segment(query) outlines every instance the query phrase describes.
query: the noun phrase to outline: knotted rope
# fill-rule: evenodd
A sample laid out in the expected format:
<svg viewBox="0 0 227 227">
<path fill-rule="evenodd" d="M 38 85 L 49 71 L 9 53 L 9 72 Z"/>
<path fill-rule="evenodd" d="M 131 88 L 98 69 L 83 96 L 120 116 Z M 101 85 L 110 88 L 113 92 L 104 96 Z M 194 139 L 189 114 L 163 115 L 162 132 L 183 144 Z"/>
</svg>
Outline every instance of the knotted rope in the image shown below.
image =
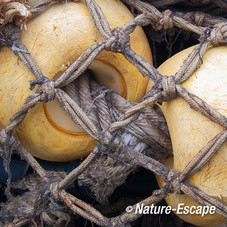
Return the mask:
<svg viewBox="0 0 227 227">
<path fill-rule="evenodd" d="M 130 46 L 129 40 L 130 40 L 129 34 L 125 32 L 119 28 L 114 28 L 112 32 L 112 34 L 111 38 L 109 38 L 105 44 L 105 50 L 114 52 L 118 52 L 119 50 L 123 50 L 128 47 Z"/>
<path fill-rule="evenodd" d="M 215 205 L 217 213 L 227 217 L 227 205 L 213 198 L 187 182 L 188 178 L 202 168 L 217 152 L 220 147 L 227 139 L 227 131 L 225 130 L 212 139 L 188 164 L 181 173 L 169 169 L 156 160 L 169 157 L 171 148 L 167 127 L 161 113 L 151 108 L 156 104 L 179 96 L 187 101 L 191 107 L 198 111 L 213 121 L 221 125 L 226 129 L 227 125 L 226 117 L 219 113 L 198 97 L 192 94 L 180 85 L 187 79 L 200 67 L 202 57 L 209 46 L 222 44 L 227 39 L 226 22 L 216 24 L 208 28 L 203 26 L 208 17 L 204 13 L 201 18 L 187 19 L 188 15 L 183 15 L 169 11 L 159 12 L 153 5 L 137 0 L 126 0 L 127 3 L 143 13 L 121 28 L 111 30 L 103 12 L 93 0 L 86 0 L 87 4 L 94 19 L 96 25 L 105 40 L 95 43 L 90 47 L 56 80 L 49 80 L 42 74 L 29 52 L 20 40 L 18 33 L 14 26 L 7 31 L 9 27 L 5 26 L 5 31 L 1 39 L 1 44 L 8 45 L 21 59 L 35 76 L 37 80 L 31 84 L 31 88 L 38 84 L 39 88 L 27 98 L 25 103 L 12 117 L 8 126 L 0 132 L 0 138 L 1 148 L 15 144 L 15 151 L 30 164 L 44 183 L 48 185 L 45 189 L 40 198 L 41 203 L 53 208 L 55 203 L 64 202 L 72 211 L 93 222 L 103 226 L 114 225 L 119 225 L 130 222 L 138 218 L 141 214 L 125 213 L 113 218 L 106 218 L 90 205 L 82 201 L 65 191 L 65 187 L 78 178 L 81 184 L 87 184 L 99 202 L 106 202 L 115 187 L 123 182 L 129 173 L 138 166 L 145 168 L 162 177 L 164 182 L 163 188 L 154 192 L 150 197 L 140 202 L 146 205 L 155 204 L 166 197 L 169 192 L 184 193 L 190 198 L 203 205 Z M 58 177 L 55 182 L 50 182 L 51 177 L 11 133 L 19 125 L 26 115 L 27 111 L 38 103 L 51 101 L 56 97 L 75 123 L 79 124 L 85 131 L 99 142 L 95 148 L 82 163 L 63 179 Z M 141 73 L 154 81 L 154 85 L 141 102 L 137 104 L 128 102 L 120 97 L 113 91 L 97 89 L 97 85 L 91 82 L 91 91 L 97 93 L 97 98 L 90 93 L 89 101 L 93 101 L 94 107 L 98 111 L 98 115 L 88 110 L 84 110 L 84 94 L 81 90 L 77 91 L 79 99 L 76 103 L 66 92 L 75 80 L 80 81 L 84 90 L 88 89 L 88 77 L 79 77 L 91 63 L 104 49 L 110 51 L 122 53 L 128 61 L 134 64 Z M 160 75 L 156 69 L 130 48 L 129 34 L 138 26 L 151 25 L 158 30 L 166 29 L 176 26 L 200 35 L 200 43 L 187 58 L 175 76 L 167 77 Z M 40 211 L 35 205 L 28 212 L 28 216 L 19 217 L 20 221 L 25 222 L 33 215 L 41 216 L 49 225 L 54 222 L 46 213 L 34 212 L 35 208 Z M 30 12 L 37 13 L 49 6 L 52 1 L 43 1 L 33 7 Z M 159 151 L 159 155 L 155 157 L 153 152 L 150 157 L 145 154 L 148 146 Z M 127 111 L 116 104 L 117 99 L 127 107 Z M 99 172 L 102 168 L 106 168 L 106 178 Z M 108 113 L 106 123 L 101 116 Z M 45 201 L 45 194 L 53 201 Z M 60 214 L 53 213 L 60 221 Z M 117 181 L 111 182 L 112 177 L 116 177 Z M 153 129 L 145 128 L 146 123 Z M 19 219 L 14 219 L 12 223 L 17 223 Z M 150 138 L 149 142 L 141 138 Z M 106 179 L 110 179 L 108 183 L 104 183 Z M 94 166 L 99 167 L 94 171 Z M 110 106 L 109 100 L 113 100 Z M 96 181 L 91 183 L 91 179 Z M 1 154 L 3 158 L 3 150 Z"/>
</svg>

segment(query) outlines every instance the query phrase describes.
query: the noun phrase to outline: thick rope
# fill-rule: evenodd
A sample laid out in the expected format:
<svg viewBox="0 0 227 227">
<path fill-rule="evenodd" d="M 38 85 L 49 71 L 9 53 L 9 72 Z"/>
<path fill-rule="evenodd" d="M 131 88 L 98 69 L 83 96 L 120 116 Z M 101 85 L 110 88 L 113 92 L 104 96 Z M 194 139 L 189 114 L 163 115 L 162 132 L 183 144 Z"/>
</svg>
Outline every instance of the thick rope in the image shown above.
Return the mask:
<svg viewBox="0 0 227 227">
<path fill-rule="evenodd" d="M 133 168 L 141 166 L 161 176 L 165 182 L 163 188 L 155 192 L 146 200 L 147 204 L 155 204 L 171 192 L 184 193 L 190 198 L 203 205 L 215 205 L 217 213 L 227 217 L 227 206 L 218 200 L 211 197 L 187 182 L 188 177 L 201 169 L 217 152 L 219 148 L 226 140 L 226 131 L 219 134 L 204 147 L 186 167 L 181 173 L 168 169 L 156 160 L 145 155 L 147 147 L 151 146 L 168 155 L 171 145 L 167 142 L 161 142 L 160 138 L 168 138 L 168 132 L 162 116 L 152 108 L 150 112 L 148 106 L 153 106 L 158 102 L 162 102 L 179 96 L 185 99 L 191 107 L 198 111 L 213 121 L 218 123 L 225 128 L 227 124 L 226 117 L 216 111 L 198 97 L 190 93 L 184 88 L 180 84 L 191 76 L 200 65 L 202 57 L 209 46 L 226 43 L 227 37 L 227 27 L 225 21 L 221 22 L 216 18 L 211 22 L 209 30 L 205 25 L 211 19 L 206 15 L 196 15 L 193 19 L 191 15 L 175 13 L 169 10 L 161 12 L 149 4 L 138 0 L 126 0 L 127 3 L 143 13 L 121 28 L 116 28 L 111 31 L 103 12 L 93 0 L 88 0 L 87 4 L 90 9 L 96 25 L 105 40 L 92 45 L 55 81 L 45 78 L 22 42 L 14 26 L 10 27 L 6 26 L 0 44 L 9 46 L 24 62 L 32 73 L 36 76 L 37 80 L 31 84 L 33 89 L 36 84 L 40 85 L 39 89 L 27 98 L 25 104 L 15 113 L 6 129 L 1 131 L 1 147 L 16 145 L 16 150 L 33 168 L 44 182 L 48 183 L 48 196 L 56 201 L 63 201 L 71 210 L 89 220 L 100 225 L 118 225 L 137 219 L 138 215 L 124 213 L 114 218 L 106 218 L 89 205 L 64 191 L 65 187 L 77 178 L 83 183 L 87 184 L 100 202 L 106 202 L 114 187 L 122 183 Z M 74 122 L 80 125 L 87 133 L 100 142 L 84 162 L 65 178 L 49 183 L 51 177 L 21 145 L 17 139 L 12 135 L 13 130 L 17 127 L 24 118 L 29 109 L 41 102 L 47 102 L 53 100 L 56 96 Z M 104 49 L 108 51 L 119 52 L 123 54 L 127 60 L 134 64 L 141 73 L 154 81 L 154 86 L 138 105 L 124 101 L 128 108 L 125 112 L 116 102 L 109 105 L 109 95 L 122 102 L 113 92 L 97 91 L 96 84 L 92 84 L 91 91 L 96 93 L 96 99 L 91 92 L 90 99 L 97 110 L 99 114 L 91 113 L 83 108 L 84 95 L 80 90 L 75 93 L 79 101 L 75 102 L 64 90 L 63 86 L 68 85 L 74 87 L 71 83 L 81 75 L 93 61 Z M 130 34 L 137 26 L 151 24 L 156 31 L 175 27 L 182 28 L 200 35 L 200 45 L 188 57 L 175 77 L 167 77 L 160 75 L 156 69 L 130 48 Z M 95 175 L 88 169 L 95 165 L 104 167 L 108 170 L 106 175 L 111 184 L 103 184 L 103 174 L 97 169 Z M 48 6 L 52 1 L 43 1 L 31 9 L 32 13 L 40 12 Z M 152 144 L 148 144 L 140 139 L 144 136 L 153 137 Z M 141 126 L 147 123 L 148 119 L 152 119 L 149 124 L 153 127 L 150 132 L 145 127 L 141 130 Z M 49 224 L 53 221 L 45 213 L 40 216 Z M 111 182 L 113 175 L 119 176 L 118 182 Z M 88 89 L 86 77 L 86 84 L 83 80 L 81 83 L 84 90 Z M 41 203 L 46 204 L 44 193 L 40 198 Z M 103 115 L 109 114 L 105 123 Z M 138 130 L 138 137 L 131 132 Z M 31 215 L 37 207 L 35 206 L 29 214 Z M 45 205 L 52 206 L 53 202 Z M 61 215 L 55 213 L 59 219 Z M 89 180 L 93 179 L 93 184 Z M 124 173 L 121 177 L 120 173 Z"/>
</svg>

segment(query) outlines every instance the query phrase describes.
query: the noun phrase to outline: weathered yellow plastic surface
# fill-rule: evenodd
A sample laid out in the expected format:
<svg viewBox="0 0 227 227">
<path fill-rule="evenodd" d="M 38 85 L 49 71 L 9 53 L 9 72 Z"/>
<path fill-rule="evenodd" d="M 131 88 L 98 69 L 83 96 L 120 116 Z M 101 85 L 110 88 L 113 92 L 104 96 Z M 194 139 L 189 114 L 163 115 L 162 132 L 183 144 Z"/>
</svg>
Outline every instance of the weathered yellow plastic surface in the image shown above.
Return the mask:
<svg viewBox="0 0 227 227">
<path fill-rule="evenodd" d="M 75 1 L 77 2 L 60 3 L 52 5 L 46 10 L 29 21 L 27 25 L 28 31 L 22 31 L 22 41 L 31 53 L 44 75 L 49 78 L 53 78 L 57 74 L 63 71 L 72 63 L 92 44 L 103 39 L 94 24 L 90 11 L 83 1 Z M 54 126 L 47 118 L 44 111 L 44 104 L 42 103 L 30 110 L 23 122 L 19 125 L 15 131 L 15 135 L 19 138 L 24 147 L 30 151 L 34 156 L 47 160 L 56 161 L 67 161 L 82 157 L 88 154 L 97 142 L 84 132 L 68 132 Z M 17 58 L 9 48 L 5 47 L 0 50 L 0 109 L 1 115 L 0 122 L 0 126 L 4 127 L 8 124 L 11 117 L 24 102 L 27 96 L 33 92 L 29 90 L 29 81 L 35 79 L 31 72 L 28 70 L 22 61 Z M 125 96 L 128 100 L 137 101 L 144 95 L 148 80 L 141 75 L 135 67 L 124 58 L 121 54 L 103 51 L 97 59 L 111 65 L 121 73 L 124 82 Z M 134 18 L 127 8 L 119 0 L 98 0 L 97 3 L 102 9 L 108 20 L 112 29 L 115 27 L 120 27 Z M 147 61 L 152 62 L 151 52 L 146 38 L 141 28 L 137 28 L 134 33 L 130 35 L 133 50 L 144 57 Z"/>
<path fill-rule="evenodd" d="M 182 171 L 188 163 L 209 141 L 219 133 L 225 130 L 222 126 L 213 122 L 195 110 L 191 109 L 189 105 L 182 98 L 178 98 L 164 103 L 160 106 L 166 118 L 170 132 L 174 154 L 174 160 L 169 160 L 168 166 L 173 166 L 174 161 L 174 169 L 178 171 Z M 192 77 L 182 84 L 186 88 L 192 93 L 201 98 L 223 115 L 227 117 L 227 78 L 226 74 L 227 70 L 227 46 L 219 46 L 221 47 L 210 48 L 205 54 L 203 58 L 203 63 L 199 69 L 194 73 Z M 227 141 L 221 147 L 218 152 L 211 160 L 201 171 L 190 177 L 189 182 L 196 186 L 206 193 L 227 203 Z M 177 54 L 162 64 L 158 69 L 161 74 L 169 76 L 174 75 L 179 69 L 185 59 L 192 50 L 192 47 Z M 214 226 L 221 223 L 225 220 L 222 216 L 216 214 L 203 217 L 200 215 L 178 215 L 184 220 L 193 224 L 201 226 Z M 180 195 L 170 194 L 166 199 L 169 205 L 176 207 L 180 203 L 191 206 L 197 204 L 184 195 Z M 150 81 L 147 89 L 151 88 L 152 83 Z M 158 183 L 162 184 L 160 178 Z"/>
</svg>

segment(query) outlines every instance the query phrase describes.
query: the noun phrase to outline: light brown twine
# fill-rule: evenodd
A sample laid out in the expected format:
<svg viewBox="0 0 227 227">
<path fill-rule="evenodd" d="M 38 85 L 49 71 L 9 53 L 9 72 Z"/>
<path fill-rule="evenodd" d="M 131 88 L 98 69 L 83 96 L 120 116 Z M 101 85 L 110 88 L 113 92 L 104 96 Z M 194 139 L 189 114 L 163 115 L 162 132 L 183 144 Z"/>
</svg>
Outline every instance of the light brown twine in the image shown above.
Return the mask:
<svg viewBox="0 0 227 227">
<path fill-rule="evenodd" d="M 125 109 L 129 108 L 133 105 L 121 97 L 116 93 L 108 89 L 101 89 L 93 82 L 91 87 L 88 86 L 88 75 L 82 75 L 84 76 L 77 79 L 76 83 L 79 88 L 78 93 L 78 103 L 81 103 L 81 107 L 84 108 L 88 106 L 90 110 L 88 115 L 93 124 L 99 126 L 98 128 L 105 134 L 100 136 L 102 142 L 111 140 L 112 135 L 108 131 L 109 125 L 114 124 L 113 118 L 118 118 Z M 152 124 L 146 120 L 143 114 L 131 125 L 127 131 L 132 132 L 133 136 L 127 132 L 120 134 L 112 141 L 112 145 L 117 144 L 118 148 L 113 147 L 113 152 L 118 153 L 122 160 L 124 160 L 123 146 L 127 146 L 134 150 L 140 150 L 141 152 L 147 148 L 146 142 L 154 149 L 154 156 L 162 158 L 171 154 L 168 150 L 171 150 L 170 142 L 167 136 L 158 127 L 164 123 L 164 119 L 153 110 L 146 112 L 151 115 L 153 120 Z M 117 160 L 114 160 L 110 158 L 101 157 L 92 164 L 90 163 L 86 170 L 79 178 L 79 183 L 88 185 L 91 190 L 95 195 L 97 201 L 104 203 L 113 191 L 115 187 L 124 182 L 127 175 L 134 169 L 130 166 L 128 167 Z M 85 102 L 85 96 L 89 98 L 92 103 Z M 92 101 L 92 94 L 96 94 L 94 101 Z M 139 142 L 137 137 L 142 138 L 143 143 Z M 121 126 L 119 127 L 123 127 L 122 122 L 119 122 Z M 111 104 L 111 108 L 109 107 L 107 103 Z M 105 168 L 105 175 L 103 175 L 103 171 Z M 105 154 L 105 149 L 101 151 Z M 84 101 L 86 105 L 82 105 Z M 71 178 L 68 182 L 72 182 Z M 110 113 L 112 110 L 112 117 Z M 97 116 L 94 116 L 96 112 Z M 151 127 L 147 127 L 148 124 Z M 94 168 L 96 171 L 92 171 Z M 112 100 L 111 102 L 107 100 Z M 116 131 L 116 124 L 115 129 Z"/>
<path fill-rule="evenodd" d="M 4 28 L 0 42 L 1 45 L 6 45 L 10 46 L 12 51 L 16 54 L 17 54 L 27 67 L 33 74 L 36 78 L 37 80 L 41 80 L 45 77 L 42 74 L 42 73 L 34 60 L 27 49 L 23 44 L 20 39 L 20 31 L 18 27 L 17 27 L 13 24 L 7 24 Z M 31 86 L 33 85 L 32 83 Z"/>
<path fill-rule="evenodd" d="M 0 25 L 4 25 L 6 24 L 14 21 L 16 25 L 20 27 L 22 29 L 24 28 L 26 31 L 26 23 L 27 19 L 31 16 L 31 14 L 28 10 L 23 3 L 27 2 L 25 1 L 27 0 L 16 0 L 18 1 L 12 0 L 9 0 L 5 1 L 1 1 L 0 4 Z"/>
<path fill-rule="evenodd" d="M 28 110 L 38 103 L 50 101 L 56 96 L 75 123 L 79 124 L 84 130 L 94 138 L 100 141 L 97 146 L 79 167 L 75 169 L 63 179 L 50 184 L 47 188 L 50 192 L 49 196 L 56 201 L 63 201 L 71 210 L 89 220 L 100 225 L 120 225 L 134 220 L 141 215 L 130 213 L 125 213 L 113 218 L 107 218 L 89 205 L 64 191 L 65 187 L 78 178 L 82 182 L 87 183 L 100 202 L 106 201 L 109 195 L 117 184 L 110 184 L 110 188 L 104 186 L 102 180 L 96 182 L 100 189 L 104 188 L 105 195 L 88 183 L 87 179 L 94 179 L 92 165 L 102 166 L 107 169 L 113 166 L 117 174 L 124 171 L 123 177 L 119 179 L 119 183 L 123 183 L 125 178 L 132 168 L 140 166 L 160 175 L 164 181 L 164 187 L 142 202 L 148 204 L 155 204 L 171 192 L 184 193 L 190 198 L 203 205 L 215 205 L 217 213 L 227 217 L 227 206 L 218 200 L 211 197 L 187 182 L 187 178 L 199 170 L 215 155 L 219 148 L 226 140 L 226 131 L 219 134 L 204 147 L 189 163 L 181 173 L 170 170 L 156 160 L 143 154 L 148 145 L 134 134 L 129 134 L 131 141 L 136 144 L 125 143 L 120 137 L 136 130 L 138 125 L 144 125 L 146 121 L 154 116 L 158 119 L 149 122 L 153 127 L 151 135 L 145 127 L 142 133 L 153 138 L 152 146 L 164 147 L 168 152 L 169 146 L 164 143 L 160 146 L 160 135 L 169 138 L 161 115 L 153 109 L 149 113 L 148 105 L 152 106 L 156 103 L 171 99 L 178 95 L 183 98 L 195 109 L 210 119 L 226 128 L 227 124 L 226 118 L 212 108 L 202 100 L 189 92 L 179 84 L 191 76 L 201 63 L 201 59 L 207 48 L 211 45 L 217 45 L 227 41 L 226 23 L 211 23 L 211 28 L 207 29 L 204 25 L 207 15 L 197 15 L 189 22 L 186 16 L 169 11 L 160 12 L 152 5 L 136 0 L 125 1 L 143 13 L 121 28 L 110 30 L 108 23 L 100 8 L 93 0 L 87 1 L 96 25 L 105 40 L 95 43 L 84 52 L 56 81 L 48 80 L 42 75 L 33 59 L 18 38 L 13 39 L 6 35 L 1 39 L 1 43 L 8 45 L 24 62 L 36 77 L 38 79 L 32 85 L 41 84 L 40 88 L 34 93 L 28 97 L 24 105 L 15 113 L 6 129 L 1 131 L 1 145 L 16 143 L 16 152 L 29 163 L 43 181 L 48 183 L 51 178 L 48 174 L 31 155 L 28 151 L 26 151 L 12 134 L 13 130 L 24 118 Z M 94 101 L 96 107 L 101 115 L 87 114 L 82 106 L 84 95 L 78 91 L 78 96 L 82 98 L 77 104 L 61 87 L 72 82 L 83 73 L 100 52 L 105 49 L 109 51 L 120 52 L 144 75 L 153 80 L 155 84 L 151 90 L 138 105 L 127 103 L 128 110 L 124 111 L 114 106 L 110 112 L 102 109 L 107 103 L 108 95 Z M 188 57 L 175 77 L 164 77 L 150 64 L 131 50 L 130 45 L 129 35 L 138 25 L 151 25 L 158 30 L 170 28 L 174 26 L 199 34 L 201 43 Z M 39 12 L 48 6 L 52 1 L 43 1 L 37 5 L 30 12 Z M 108 123 L 104 122 L 101 116 L 109 112 Z M 117 121 L 113 122 L 110 115 L 114 112 L 117 117 Z M 52 223 L 44 213 L 41 217 L 45 219 L 47 223 Z M 153 133 L 161 123 L 161 130 L 157 133 Z M 141 144 L 140 150 L 136 150 L 137 144 Z M 111 175 L 106 175 L 111 179 L 113 173 L 109 171 Z M 125 128 L 121 136 L 121 128 Z M 28 213 L 33 214 L 33 210 Z"/>
</svg>

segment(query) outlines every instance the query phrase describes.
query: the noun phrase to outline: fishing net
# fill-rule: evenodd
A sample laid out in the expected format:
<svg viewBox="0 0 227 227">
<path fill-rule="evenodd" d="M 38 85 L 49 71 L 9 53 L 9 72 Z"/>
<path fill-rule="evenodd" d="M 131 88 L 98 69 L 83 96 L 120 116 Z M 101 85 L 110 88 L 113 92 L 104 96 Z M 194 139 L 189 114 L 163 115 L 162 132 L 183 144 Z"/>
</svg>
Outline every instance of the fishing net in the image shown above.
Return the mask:
<svg viewBox="0 0 227 227">
<path fill-rule="evenodd" d="M 170 193 L 184 194 L 201 205 L 215 206 L 218 214 L 227 217 L 227 205 L 200 190 L 188 182 L 189 177 L 202 169 L 217 152 L 227 137 L 227 131 L 224 130 L 213 138 L 188 164 L 181 173 L 168 168 L 160 162 L 172 156 L 172 146 L 166 121 L 162 113 L 156 104 L 168 101 L 178 96 L 184 99 L 191 107 L 211 120 L 227 128 L 227 118 L 215 110 L 200 98 L 192 94 L 180 84 L 189 78 L 201 65 L 204 53 L 211 46 L 225 45 L 227 40 L 227 22 L 225 18 L 227 6 L 226 1 L 194 1 L 174 0 L 164 1 L 160 0 L 152 1 L 128 0 L 123 1 L 135 15 L 134 19 L 120 28 L 111 29 L 107 20 L 101 9 L 94 0 L 85 0 L 86 4 L 103 39 L 93 44 L 71 65 L 56 79 L 49 79 L 43 75 L 37 64 L 20 38 L 20 29 L 26 29 L 26 23 L 30 17 L 41 13 L 53 4 L 68 4 L 63 1 L 39 1 L 31 8 L 26 6 L 27 1 L 0 1 L 1 11 L 1 46 L 7 45 L 19 57 L 33 74 L 37 80 L 30 81 L 30 88 L 36 91 L 27 97 L 25 102 L 11 118 L 8 126 L 0 131 L 0 154 L 5 168 L 9 176 L 5 189 L 6 201 L 1 204 L 0 223 L 5 226 L 42 225 L 62 226 L 68 224 L 76 216 L 80 216 L 100 226 L 122 226 L 134 221 L 142 215 L 134 212 L 136 204 L 132 206 L 132 212 L 123 212 L 113 217 L 106 217 L 91 204 L 78 198 L 68 190 L 71 184 L 76 182 L 78 187 L 87 187 L 98 203 L 103 204 L 107 203 L 108 199 L 117 187 L 125 182 L 129 174 L 141 167 L 161 176 L 164 182 L 163 188 L 150 192 L 150 196 L 138 203 L 146 205 L 156 204 L 164 199 Z M 14 129 L 23 121 L 30 109 L 43 102 L 50 102 L 56 97 L 74 122 L 82 127 L 86 133 L 98 141 L 96 146 L 87 157 L 82 160 L 70 171 L 48 171 L 22 146 L 20 142 L 13 134 Z M 160 74 L 154 66 L 132 50 L 129 36 L 138 26 L 142 26 L 159 40 L 171 36 L 171 32 L 182 32 L 184 37 L 194 36 L 200 42 L 189 55 L 175 76 L 168 77 Z M 106 87 L 101 87 L 91 78 L 86 70 L 103 50 L 121 54 L 138 69 L 140 73 L 154 82 L 152 89 L 137 103 L 128 101 L 112 90 Z M 34 171 L 27 174 L 15 182 L 11 182 L 12 177 L 10 167 L 11 157 L 15 154 L 25 160 Z M 153 64 L 157 65 L 159 57 L 158 49 L 153 50 L 156 54 Z M 11 193 L 16 189 L 24 189 L 23 193 Z M 148 39 L 152 45 L 154 40 Z M 173 49 L 169 48 L 169 55 Z"/>
</svg>

